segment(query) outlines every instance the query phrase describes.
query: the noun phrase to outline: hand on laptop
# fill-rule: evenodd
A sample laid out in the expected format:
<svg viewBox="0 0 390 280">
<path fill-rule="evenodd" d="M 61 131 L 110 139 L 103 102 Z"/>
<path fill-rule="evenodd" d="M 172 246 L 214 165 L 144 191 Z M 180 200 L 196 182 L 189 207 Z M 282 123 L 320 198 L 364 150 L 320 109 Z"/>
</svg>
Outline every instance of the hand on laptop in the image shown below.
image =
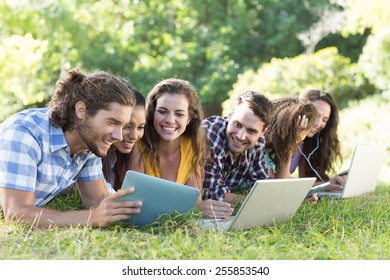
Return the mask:
<svg viewBox="0 0 390 280">
<path fill-rule="evenodd" d="M 234 210 L 231 206 L 231 204 L 226 202 L 213 200 L 212 199 L 208 199 L 203 201 L 199 204 L 201 212 L 202 212 L 204 216 L 208 218 L 219 219 L 225 219 L 229 218 L 232 214 Z"/>
<path fill-rule="evenodd" d="M 330 184 L 323 190 L 327 191 L 331 191 L 330 192 L 334 191 L 338 191 L 342 190 L 346 180 L 347 176 L 345 175 L 341 176 L 337 175 L 332 178 L 331 177 Z"/>
</svg>

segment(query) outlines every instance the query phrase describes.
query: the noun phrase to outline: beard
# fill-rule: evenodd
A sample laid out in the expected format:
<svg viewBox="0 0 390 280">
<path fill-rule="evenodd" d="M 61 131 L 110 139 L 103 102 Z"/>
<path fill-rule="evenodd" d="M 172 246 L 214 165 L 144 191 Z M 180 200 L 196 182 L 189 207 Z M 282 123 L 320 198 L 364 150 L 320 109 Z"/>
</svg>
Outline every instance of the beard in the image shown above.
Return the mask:
<svg viewBox="0 0 390 280">
<path fill-rule="evenodd" d="M 99 157 L 103 157 L 107 155 L 107 151 L 101 151 L 98 146 L 97 142 L 102 137 L 96 132 L 97 128 L 93 125 L 89 119 L 87 117 L 87 119 L 78 125 L 77 130 L 79 134 L 80 137 L 86 145 L 88 150 L 89 150 L 94 154 Z"/>
</svg>

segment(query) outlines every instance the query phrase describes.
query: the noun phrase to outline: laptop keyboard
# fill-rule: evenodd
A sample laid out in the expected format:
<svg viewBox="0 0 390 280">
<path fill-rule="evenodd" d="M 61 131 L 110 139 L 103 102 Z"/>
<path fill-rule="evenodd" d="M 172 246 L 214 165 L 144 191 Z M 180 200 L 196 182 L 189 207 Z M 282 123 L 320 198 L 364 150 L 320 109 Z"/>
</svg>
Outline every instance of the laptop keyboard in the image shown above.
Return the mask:
<svg viewBox="0 0 390 280">
<path fill-rule="evenodd" d="M 198 225 L 204 228 L 209 229 L 214 228 L 222 230 L 224 230 L 228 229 L 234 220 L 236 216 L 232 216 L 228 218 L 230 219 L 203 219 L 198 221 Z"/>
<path fill-rule="evenodd" d="M 317 194 L 319 198 L 342 198 L 343 193 L 341 192 L 318 192 Z"/>
</svg>

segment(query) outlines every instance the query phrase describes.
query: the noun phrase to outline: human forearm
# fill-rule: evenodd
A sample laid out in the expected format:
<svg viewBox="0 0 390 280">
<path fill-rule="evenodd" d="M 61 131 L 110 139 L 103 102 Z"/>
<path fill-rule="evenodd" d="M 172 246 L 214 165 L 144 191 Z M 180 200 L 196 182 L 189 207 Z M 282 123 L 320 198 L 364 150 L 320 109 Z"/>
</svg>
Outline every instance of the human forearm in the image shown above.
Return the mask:
<svg viewBox="0 0 390 280">
<path fill-rule="evenodd" d="M 281 163 L 276 169 L 276 171 L 274 177 L 276 179 L 286 179 L 291 178 L 290 169 L 290 162 L 286 162 L 288 163 Z"/>
<path fill-rule="evenodd" d="M 92 212 L 91 210 L 69 211 L 58 211 L 45 208 L 30 206 L 10 207 L 6 208 L 3 206 L 4 215 L 7 223 L 9 224 L 15 222 L 20 223 L 24 223 L 29 224 L 36 228 L 49 228 L 55 226 L 60 227 L 79 226 L 77 225 L 86 226 L 92 226 L 91 216 Z"/>
<path fill-rule="evenodd" d="M 142 207 L 142 202 L 138 201 L 117 201 L 121 197 L 133 193 L 135 188 L 129 188 L 124 190 L 120 190 L 114 194 L 106 197 L 99 203 L 98 207 L 88 210 L 66 211 L 59 211 L 43 208 L 33 206 L 33 193 L 11 190 L 0 189 L 0 193 L 2 197 L 2 205 L 5 218 L 8 223 L 18 222 L 19 223 L 26 223 L 30 224 L 34 227 L 41 228 L 48 228 L 52 226 L 65 227 L 75 226 L 79 225 L 84 226 L 102 227 L 102 228 L 110 226 L 112 223 L 126 219 L 135 214 L 140 213 L 140 207 Z"/>
<path fill-rule="evenodd" d="M 77 186 L 84 206 L 86 209 L 93 208 L 97 207 L 102 200 L 109 195 L 104 180 L 95 180 L 97 181 L 83 182 L 77 182 Z"/>
<path fill-rule="evenodd" d="M 226 193 L 225 196 L 224 201 L 230 203 L 235 204 L 244 200 L 246 196 L 244 195 L 237 194 L 231 193 Z"/>
</svg>

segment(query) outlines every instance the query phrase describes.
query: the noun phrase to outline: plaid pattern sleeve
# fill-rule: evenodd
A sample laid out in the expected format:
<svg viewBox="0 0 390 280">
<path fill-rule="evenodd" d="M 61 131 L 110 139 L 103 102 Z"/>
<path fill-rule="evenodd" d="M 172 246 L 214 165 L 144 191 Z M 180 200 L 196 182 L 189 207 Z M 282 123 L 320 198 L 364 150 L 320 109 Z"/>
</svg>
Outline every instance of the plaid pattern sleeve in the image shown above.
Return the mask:
<svg viewBox="0 0 390 280">
<path fill-rule="evenodd" d="M 41 161 L 41 157 L 40 148 L 37 142 L 28 131 L 25 127 L 21 126 L 15 127 L 8 127 L 6 131 L 0 135 L 0 186 L 30 192 L 34 192 L 34 186 L 37 179 L 37 162 Z"/>
<path fill-rule="evenodd" d="M 55 196 L 77 181 L 91 181 L 103 178 L 101 160 L 89 151 L 82 153 L 71 158 L 69 148 L 61 128 L 55 128 L 50 124 L 47 109 L 32 109 L 17 114 L 10 118 L 0 125 L 0 187 L 30 192 L 34 192 L 34 206 L 43 206 Z"/>
<path fill-rule="evenodd" d="M 206 132 L 206 136 L 210 146 L 210 152 L 211 158 L 209 162 L 205 165 L 204 171 L 204 182 L 203 186 L 204 190 L 204 194 L 203 195 L 204 199 L 212 199 L 217 200 L 221 197 L 223 198 L 225 194 L 231 191 L 231 189 L 228 184 L 224 180 L 224 159 L 226 158 L 226 154 L 227 144 L 225 135 L 226 125 L 226 118 L 221 117 L 217 116 L 213 116 L 208 118 L 203 121 L 203 126 Z"/>
<path fill-rule="evenodd" d="M 256 145 L 251 149 L 242 154 L 235 162 L 228 148 L 226 134 L 227 118 L 216 116 L 207 118 L 203 122 L 203 126 L 206 132 L 206 136 L 209 143 L 211 158 L 204 168 L 203 199 L 212 199 L 217 200 L 222 197 L 227 193 L 234 191 L 243 183 L 250 188 L 254 184 L 256 180 L 269 178 L 267 169 L 265 165 L 264 146 L 265 141 L 262 136 Z"/>
<path fill-rule="evenodd" d="M 217 158 L 213 158 L 210 162 L 206 164 L 204 169 L 204 173 L 205 179 L 204 177 L 203 192 L 203 199 L 210 199 L 217 200 L 221 197 L 223 198 L 226 193 L 231 192 L 227 185 L 223 183 L 222 177 L 220 172 L 221 168 L 221 163 Z"/>
</svg>

